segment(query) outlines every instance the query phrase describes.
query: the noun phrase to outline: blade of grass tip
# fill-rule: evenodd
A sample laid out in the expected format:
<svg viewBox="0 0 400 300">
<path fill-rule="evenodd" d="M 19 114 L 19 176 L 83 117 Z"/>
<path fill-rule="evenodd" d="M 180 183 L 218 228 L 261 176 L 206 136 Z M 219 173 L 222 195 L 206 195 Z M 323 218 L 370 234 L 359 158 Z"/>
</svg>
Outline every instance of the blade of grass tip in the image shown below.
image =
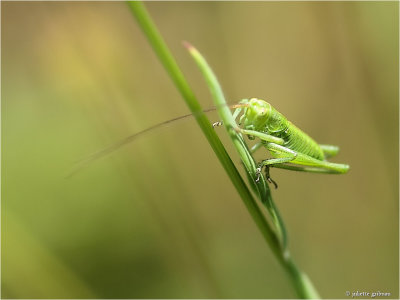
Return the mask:
<svg viewBox="0 0 400 300">
<path fill-rule="evenodd" d="M 297 268 L 286 245 L 287 243 L 287 236 L 284 224 L 278 210 L 273 201 L 268 184 L 266 183 L 265 179 L 262 175 L 257 183 L 255 179 L 257 177 L 256 164 L 243 139 L 236 129 L 238 127 L 226 102 L 222 89 L 213 71 L 205 59 L 197 49 L 187 42 L 184 42 L 184 45 L 192 56 L 200 69 L 206 81 L 211 93 L 219 114 L 238 153 L 245 167 L 251 186 L 256 187 L 260 198 L 260 201 L 266 205 L 272 217 L 279 238 L 276 240 L 280 242 L 280 252 L 277 257 L 288 273 L 295 287 L 298 294 L 301 298 L 319 298 L 318 293 L 307 276 Z"/>
</svg>

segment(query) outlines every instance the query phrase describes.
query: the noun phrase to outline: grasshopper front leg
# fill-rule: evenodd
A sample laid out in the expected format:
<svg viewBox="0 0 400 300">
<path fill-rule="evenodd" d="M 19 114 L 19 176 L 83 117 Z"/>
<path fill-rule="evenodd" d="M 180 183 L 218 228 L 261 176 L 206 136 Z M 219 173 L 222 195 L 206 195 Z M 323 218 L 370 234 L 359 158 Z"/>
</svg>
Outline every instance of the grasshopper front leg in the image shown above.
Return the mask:
<svg viewBox="0 0 400 300">
<path fill-rule="evenodd" d="M 284 140 L 280 138 L 270 135 L 260 132 L 252 130 L 248 130 L 239 128 L 236 128 L 236 131 L 246 135 L 257 137 L 262 140 L 266 142 L 278 144 L 278 145 L 282 145 L 284 144 Z"/>
</svg>

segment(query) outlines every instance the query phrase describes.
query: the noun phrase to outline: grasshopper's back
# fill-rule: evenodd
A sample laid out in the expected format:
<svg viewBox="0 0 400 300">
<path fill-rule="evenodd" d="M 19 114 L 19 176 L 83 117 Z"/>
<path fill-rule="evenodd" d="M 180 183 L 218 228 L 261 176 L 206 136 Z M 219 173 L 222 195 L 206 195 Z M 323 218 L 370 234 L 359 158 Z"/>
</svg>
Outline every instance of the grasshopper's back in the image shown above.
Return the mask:
<svg viewBox="0 0 400 300">
<path fill-rule="evenodd" d="M 310 137 L 300 129 L 294 125 L 290 121 L 286 121 L 288 122 L 288 127 L 277 136 L 281 138 L 285 141 L 284 146 L 290 149 L 300 153 L 308 155 L 316 159 L 323 160 L 325 159 L 324 154 L 322 150 L 318 144 Z"/>
</svg>

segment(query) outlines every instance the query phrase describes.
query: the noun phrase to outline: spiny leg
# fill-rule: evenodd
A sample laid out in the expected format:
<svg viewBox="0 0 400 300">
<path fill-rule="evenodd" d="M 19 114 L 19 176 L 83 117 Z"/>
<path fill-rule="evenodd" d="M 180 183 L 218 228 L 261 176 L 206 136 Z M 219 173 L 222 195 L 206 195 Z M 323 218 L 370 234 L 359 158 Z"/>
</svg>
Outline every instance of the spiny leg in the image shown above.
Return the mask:
<svg viewBox="0 0 400 300">
<path fill-rule="evenodd" d="M 349 170 L 349 166 L 345 164 L 332 163 L 324 160 L 319 160 L 304 154 L 296 152 L 290 149 L 271 143 L 267 143 L 267 149 L 273 154 L 281 156 L 282 154 L 282 150 L 286 149 L 285 153 L 289 152 L 296 153 L 296 157 L 290 161 L 276 161 L 280 159 L 279 158 L 266 163 L 275 166 L 273 167 L 284 168 L 299 171 L 313 172 L 324 173 L 336 174 L 345 173 Z M 282 164 L 289 162 L 298 166 L 292 166 L 284 165 Z"/>
<path fill-rule="evenodd" d="M 263 161 L 263 165 L 267 167 L 273 167 L 297 171 L 300 171 L 314 173 L 337 174 L 345 173 L 349 170 L 349 166 L 345 164 L 341 164 L 333 163 L 316 159 L 304 154 L 296 152 L 292 150 L 282 146 L 271 143 L 268 143 L 266 146 L 269 151 L 273 154 L 277 156 L 285 155 L 287 157 L 282 157 Z"/>
<path fill-rule="evenodd" d="M 244 134 L 260 138 L 262 140 L 268 142 L 265 144 L 268 150 L 280 156 L 285 153 L 289 154 L 289 158 L 295 154 L 295 158 L 287 160 L 286 156 L 272 160 L 267 160 L 271 162 L 266 164 L 275 165 L 285 163 L 294 160 L 292 163 L 301 165 L 305 165 L 317 167 L 329 170 L 337 171 L 339 173 L 344 173 L 348 170 L 349 166 L 348 165 L 331 163 L 326 161 L 316 159 L 304 154 L 298 153 L 290 149 L 283 146 L 284 140 L 280 138 L 260 132 L 252 130 L 247 130 L 238 128 L 237 130 L 243 134 Z M 326 156 L 327 157 L 331 157 L 337 154 L 339 150 L 338 146 L 328 145 L 320 145 L 321 148 Z M 255 150 L 259 147 L 256 143 L 257 148 Z"/>
<path fill-rule="evenodd" d="M 274 167 L 298 171 L 318 173 L 340 174 L 345 173 L 349 170 L 349 166 L 345 164 L 339 164 L 313 158 L 307 155 L 300 153 L 298 153 L 288 148 L 281 146 L 284 142 L 282 139 L 263 133 L 251 130 L 247 130 L 238 128 L 237 130 L 243 134 L 254 136 L 259 138 L 264 141 L 269 142 L 265 144 L 269 151 L 277 156 L 284 156 L 278 158 L 267 160 L 263 162 L 263 166 L 268 165 Z M 338 153 L 339 147 L 328 145 L 321 145 L 321 147 L 327 157 L 333 156 Z M 260 180 L 259 179 L 262 167 L 257 168 L 258 177 L 256 181 Z M 296 165 L 295 166 L 284 164 L 289 162 Z"/>
</svg>

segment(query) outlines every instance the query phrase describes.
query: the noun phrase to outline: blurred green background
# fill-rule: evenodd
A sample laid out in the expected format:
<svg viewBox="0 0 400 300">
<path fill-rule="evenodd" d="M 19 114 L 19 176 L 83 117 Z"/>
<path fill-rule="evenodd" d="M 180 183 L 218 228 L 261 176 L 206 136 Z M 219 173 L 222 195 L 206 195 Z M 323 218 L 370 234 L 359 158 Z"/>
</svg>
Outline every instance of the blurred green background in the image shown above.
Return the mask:
<svg viewBox="0 0 400 300">
<path fill-rule="evenodd" d="M 194 120 L 181 121 L 146 135 L 132 144 L 97 162 L 70 178 L 64 178 L 78 160 L 128 135 L 170 118 L 189 113 L 187 108 L 137 26 L 126 4 L 122 2 L 2 2 L 2 267 L 2 298 L 294 298 L 295 294 L 283 270 L 273 256 Z M 341 153 L 332 161 L 351 164 L 350 173 L 340 176 L 299 173 L 273 169 L 272 176 L 280 185 L 273 195 L 287 225 L 290 249 L 299 267 L 307 273 L 323 298 L 345 298 L 346 291 L 389 292 L 398 299 L 399 264 L 398 147 L 398 19 L 398 2 L 352 2 L 252 2 L 147 2 L 146 5 L 204 107 L 212 106 L 210 95 L 197 67 L 181 44 L 182 39 L 189 41 L 203 53 L 217 74 L 229 102 L 252 96 L 265 99 L 318 142 L 340 145 Z M 239 168 L 238 157 L 220 127 L 218 132 Z M 215 113 L 210 113 L 210 121 L 219 120 Z M 260 151 L 257 158 L 265 158 L 268 153 Z"/>
</svg>

